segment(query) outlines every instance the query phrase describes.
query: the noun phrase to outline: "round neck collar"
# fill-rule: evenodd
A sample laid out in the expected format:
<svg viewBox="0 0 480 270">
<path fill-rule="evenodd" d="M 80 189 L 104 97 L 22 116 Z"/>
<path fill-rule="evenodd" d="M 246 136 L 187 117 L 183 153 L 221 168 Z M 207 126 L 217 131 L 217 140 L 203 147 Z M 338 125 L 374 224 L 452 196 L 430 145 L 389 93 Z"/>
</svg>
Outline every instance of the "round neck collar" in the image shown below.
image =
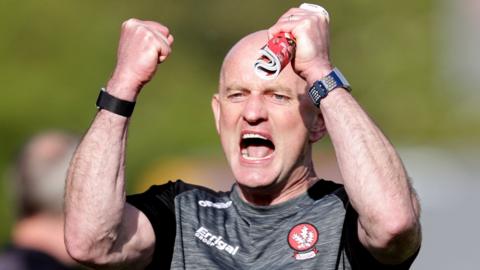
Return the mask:
<svg viewBox="0 0 480 270">
<path fill-rule="evenodd" d="M 277 204 L 264 206 L 262 205 L 257 205 L 250 203 L 246 201 L 241 197 L 239 188 L 237 184 L 233 184 L 231 192 L 231 199 L 242 214 L 243 215 L 248 217 L 251 219 L 260 219 L 264 222 L 267 217 L 270 222 L 275 220 L 284 218 L 297 213 L 304 206 L 311 203 L 314 199 L 309 196 L 309 191 L 306 191 L 295 197 L 283 202 Z M 309 190 L 325 181 L 319 180 L 311 187 L 310 186 Z"/>
</svg>

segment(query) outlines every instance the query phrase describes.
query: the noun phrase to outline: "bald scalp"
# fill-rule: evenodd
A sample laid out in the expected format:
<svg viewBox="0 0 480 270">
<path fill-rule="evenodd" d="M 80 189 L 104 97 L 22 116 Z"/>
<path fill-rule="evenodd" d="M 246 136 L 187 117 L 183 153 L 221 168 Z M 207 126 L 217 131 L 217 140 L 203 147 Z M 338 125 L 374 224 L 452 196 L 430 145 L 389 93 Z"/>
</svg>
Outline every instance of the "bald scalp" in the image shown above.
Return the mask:
<svg viewBox="0 0 480 270">
<path fill-rule="evenodd" d="M 223 62 L 222 69 L 224 65 L 230 61 L 234 60 L 237 54 L 244 55 L 258 55 L 258 50 L 264 46 L 268 40 L 268 30 L 259 30 L 261 31 L 254 32 L 244 37 L 237 42 L 229 51 L 226 55 Z"/>
<path fill-rule="evenodd" d="M 254 32 L 244 37 L 237 42 L 229 51 L 226 55 L 223 61 L 220 72 L 220 89 L 224 84 L 224 73 L 233 65 L 237 65 L 241 60 L 248 59 L 257 59 L 259 56 L 259 50 L 267 43 L 268 39 L 268 30 L 259 30 L 261 31 Z M 252 63 L 252 69 L 253 67 L 253 61 Z"/>
<path fill-rule="evenodd" d="M 254 63 L 261 55 L 260 50 L 268 41 L 268 30 L 261 30 L 247 35 L 238 41 L 229 51 L 226 55 L 221 66 L 218 92 L 230 83 L 234 82 L 243 77 L 243 81 L 250 81 L 254 80 L 259 84 L 263 84 L 273 86 L 273 84 L 283 84 L 287 81 L 293 82 L 298 85 L 296 90 L 306 88 L 306 81 L 295 73 L 291 65 L 286 66 L 277 79 L 269 81 L 263 80 L 254 74 Z"/>
</svg>

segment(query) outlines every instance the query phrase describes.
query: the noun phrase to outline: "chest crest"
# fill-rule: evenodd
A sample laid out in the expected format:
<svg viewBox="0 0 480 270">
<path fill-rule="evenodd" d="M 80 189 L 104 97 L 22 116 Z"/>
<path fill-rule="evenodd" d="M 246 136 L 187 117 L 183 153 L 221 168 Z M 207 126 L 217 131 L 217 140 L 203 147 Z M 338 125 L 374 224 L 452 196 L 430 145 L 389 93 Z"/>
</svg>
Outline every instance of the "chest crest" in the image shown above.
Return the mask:
<svg viewBox="0 0 480 270">
<path fill-rule="evenodd" d="M 319 234 L 317 228 L 313 225 L 309 223 L 300 223 L 291 228 L 288 234 L 288 243 L 291 249 L 293 249 L 293 257 L 297 260 L 303 260 L 310 259 L 314 257 L 318 254 L 318 249 L 314 246 L 318 243 Z"/>
</svg>

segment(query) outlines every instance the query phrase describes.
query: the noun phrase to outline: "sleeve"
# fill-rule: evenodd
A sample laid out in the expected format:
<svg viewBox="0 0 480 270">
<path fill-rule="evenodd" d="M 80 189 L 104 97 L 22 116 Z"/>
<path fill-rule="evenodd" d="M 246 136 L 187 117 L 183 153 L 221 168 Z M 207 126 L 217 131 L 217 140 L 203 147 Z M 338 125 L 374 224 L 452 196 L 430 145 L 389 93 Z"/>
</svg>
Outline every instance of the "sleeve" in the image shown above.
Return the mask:
<svg viewBox="0 0 480 270">
<path fill-rule="evenodd" d="M 418 249 L 412 256 L 402 263 L 397 265 L 388 265 L 378 262 L 360 242 L 358 234 L 358 214 L 349 203 L 346 212 L 345 222 L 343 236 L 345 252 L 348 259 L 349 260 L 353 270 L 369 269 L 376 270 L 374 269 L 383 270 L 408 270 L 419 253 Z"/>
<path fill-rule="evenodd" d="M 194 186 L 186 184 L 180 180 L 173 182 L 171 181 L 165 184 L 150 187 L 146 192 L 127 196 L 127 202 L 144 213 L 152 225 L 155 235 L 155 249 L 151 264 L 145 269 L 170 269 L 173 254 L 176 231 L 175 202 L 175 197 L 185 191 L 192 190 Z"/>
</svg>

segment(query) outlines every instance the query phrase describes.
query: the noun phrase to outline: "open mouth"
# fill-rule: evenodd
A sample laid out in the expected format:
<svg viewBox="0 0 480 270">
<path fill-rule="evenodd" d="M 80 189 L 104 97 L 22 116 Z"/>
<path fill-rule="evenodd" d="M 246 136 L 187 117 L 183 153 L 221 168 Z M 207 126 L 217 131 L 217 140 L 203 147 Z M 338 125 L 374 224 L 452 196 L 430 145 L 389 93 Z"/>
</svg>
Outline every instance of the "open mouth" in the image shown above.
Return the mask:
<svg viewBox="0 0 480 270">
<path fill-rule="evenodd" d="M 272 141 L 268 138 L 264 136 L 257 133 L 246 133 L 242 135 L 240 144 L 241 154 L 244 159 L 249 160 L 260 160 L 268 158 L 272 155 L 275 150 L 275 146 Z"/>
</svg>

